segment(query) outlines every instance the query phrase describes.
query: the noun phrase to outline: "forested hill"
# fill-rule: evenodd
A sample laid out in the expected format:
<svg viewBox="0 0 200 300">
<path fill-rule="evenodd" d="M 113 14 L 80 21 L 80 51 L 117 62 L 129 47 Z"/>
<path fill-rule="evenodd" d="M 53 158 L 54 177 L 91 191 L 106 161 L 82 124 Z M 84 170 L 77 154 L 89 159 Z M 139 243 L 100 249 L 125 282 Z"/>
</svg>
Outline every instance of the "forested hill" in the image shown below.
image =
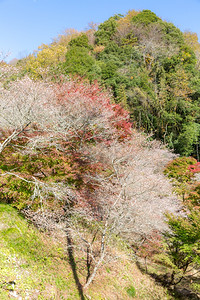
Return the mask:
<svg viewBox="0 0 200 300">
<path fill-rule="evenodd" d="M 57 37 L 51 45 L 41 45 L 35 53 L 17 63 L 27 72 L 37 78 L 49 75 L 79 75 L 91 81 L 97 80 L 101 85 L 111 89 L 115 102 L 121 104 L 130 111 L 132 121 L 136 127 L 153 135 L 152 137 L 161 140 L 178 153 L 185 155 L 193 155 L 199 158 L 198 150 L 200 130 L 199 121 L 200 73 L 200 47 L 196 33 L 187 32 L 183 33 L 171 23 L 165 22 L 148 9 L 138 12 L 131 10 L 125 16 L 119 15 L 113 16 L 97 27 L 91 23 L 89 29 L 83 32 L 78 32 L 72 29 Z"/>
<path fill-rule="evenodd" d="M 138 12 L 133 10 L 124 15 L 114 15 L 98 26 L 92 23 L 86 31 L 78 32 L 73 29 L 67 30 L 48 45 L 42 45 L 32 54 L 13 65 L 0 61 L 0 299 L 13 297 L 20 299 L 104 299 L 199 299 L 200 287 L 200 165 L 199 161 L 200 111 L 200 47 L 196 34 L 188 32 L 183 33 L 171 23 L 165 22 L 148 9 Z M 39 233 L 32 225 L 42 230 L 44 234 Z"/>
</svg>

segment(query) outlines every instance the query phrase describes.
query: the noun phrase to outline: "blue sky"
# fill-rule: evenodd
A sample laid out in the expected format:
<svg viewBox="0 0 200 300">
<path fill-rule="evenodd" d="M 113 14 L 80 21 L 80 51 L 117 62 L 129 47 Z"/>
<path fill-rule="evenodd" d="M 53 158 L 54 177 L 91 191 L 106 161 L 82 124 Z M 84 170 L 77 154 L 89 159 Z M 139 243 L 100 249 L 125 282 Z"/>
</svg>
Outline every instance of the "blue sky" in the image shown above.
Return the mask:
<svg viewBox="0 0 200 300">
<path fill-rule="evenodd" d="M 0 51 L 11 52 L 10 59 L 15 57 L 20 58 L 30 53 L 43 43 L 51 43 L 52 39 L 68 28 L 74 28 L 80 30 L 84 30 L 90 22 L 100 23 L 107 19 L 111 16 L 118 13 L 125 14 L 132 9 L 138 10 L 149 9 L 156 13 L 158 16 L 167 21 L 172 22 L 182 30 L 189 30 L 197 33 L 200 41 L 200 0 L 192 0 L 188 1 L 184 0 L 124 0 L 100 0 L 102 1 L 88 0 L 79 1 L 67 0 L 0 0 Z"/>
</svg>

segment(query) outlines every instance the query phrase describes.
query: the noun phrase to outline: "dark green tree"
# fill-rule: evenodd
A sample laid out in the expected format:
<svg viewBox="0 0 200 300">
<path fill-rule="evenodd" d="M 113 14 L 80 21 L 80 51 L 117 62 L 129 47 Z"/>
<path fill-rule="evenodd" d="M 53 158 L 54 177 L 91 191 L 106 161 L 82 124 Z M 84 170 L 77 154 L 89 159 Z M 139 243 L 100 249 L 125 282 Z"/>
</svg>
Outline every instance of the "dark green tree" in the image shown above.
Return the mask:
<svg viewBox="0 0 200 300">
<path fill-rule="evenodd" d="M 107 45 L 112 39 L 116 31 L 117 27 L 117 19 L 118 21 L 121 17 L 120 15 L 116 15 L 113 17 L 111 17 L 103 23 L 99 25 L 97 32 L 95 34 L 96 40 L 96 44 L 99 45 Z"/>
</svg>

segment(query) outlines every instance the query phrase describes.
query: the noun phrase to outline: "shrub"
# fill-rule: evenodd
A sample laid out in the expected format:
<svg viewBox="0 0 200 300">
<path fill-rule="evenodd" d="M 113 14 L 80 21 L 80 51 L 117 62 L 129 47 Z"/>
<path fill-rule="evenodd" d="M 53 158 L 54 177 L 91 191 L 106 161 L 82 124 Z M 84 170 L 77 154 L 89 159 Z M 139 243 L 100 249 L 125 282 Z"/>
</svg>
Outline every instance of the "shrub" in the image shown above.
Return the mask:
<svg viewBox="0 0 200 300">
<path fill-rule="evenodd" d="M 135 297 L 136 295 L 136 291 L 134 287 L 133 286 L 129 286 L 131 287 L 127 288 L 127 294 L 131 297 Z"/>
</svg>

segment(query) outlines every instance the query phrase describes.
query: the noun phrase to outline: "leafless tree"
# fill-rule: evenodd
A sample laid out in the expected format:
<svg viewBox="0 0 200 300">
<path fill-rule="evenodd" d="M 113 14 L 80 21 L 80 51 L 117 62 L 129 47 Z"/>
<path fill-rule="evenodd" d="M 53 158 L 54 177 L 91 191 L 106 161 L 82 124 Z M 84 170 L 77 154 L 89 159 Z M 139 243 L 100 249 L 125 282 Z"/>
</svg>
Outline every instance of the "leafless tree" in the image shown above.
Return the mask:
<svg viewBox="0 0 200 300">
<path fill-rule="evenodd" d="M 167 210 L 171 212 L 176 213 L 179 207 L 179 202 L 173 194 L 171 185 L 162 173 L 163 165 L 174 156 L 158 143 L 147 142 L 145 137 L 135 132 L 130 140 L 125 143 L 114 142 L 108 147 L 102 143 L 90 150 L 91 159 L 100 161 L 109 167 L 111 171 L 108 175 L 102 174 L 97 174 L 92 177 L 89 173 L 87 178 L 89 182 L 93 181 L 96 187 L 90 198 L 95 200 L 95 205 L 90 209 L 88 205 L 74 208 L 74 213 L 78 215 L 94 228 L 92 236 L 87 233 L 82 227 L 81 231 L 77 221 L 78 218 L 73 218 L 69 226 L 70 232 L 76 241 L 80 249 L 86 254 L 88 271 L 86 283 L 84 287 L 86 288 L 90 285 L 98 270 L 110 255 L 108 248 L 108 242 L 114 234 L 122 237 L 132 244 L 140 242 L 143 238 L 149 236 L 155 231 L 161 231 L 167 228 L 164 219 L 164 214 Z"/>
<path fill-rule="evenodd" d="M 47 127 L 50 122 L 53 109 L 49 107 L 50 99 L 52 99 L 53 95 L 51 87 L 48 87 L 45 83 L 39 82 L 35 82 L 26 77 L 21 80 L 14 81 L 6 88 L 2 86 L 0 88 L 0 127 L 2 132 L 1 136 L 0 153 L 4 150 L 6 146 L 10 144 L 11 141 L 15 140 L 21 136 L 25 130 L 33 130 L 33 125 L 37 124 L 38 128 Z"/>
</svg>

